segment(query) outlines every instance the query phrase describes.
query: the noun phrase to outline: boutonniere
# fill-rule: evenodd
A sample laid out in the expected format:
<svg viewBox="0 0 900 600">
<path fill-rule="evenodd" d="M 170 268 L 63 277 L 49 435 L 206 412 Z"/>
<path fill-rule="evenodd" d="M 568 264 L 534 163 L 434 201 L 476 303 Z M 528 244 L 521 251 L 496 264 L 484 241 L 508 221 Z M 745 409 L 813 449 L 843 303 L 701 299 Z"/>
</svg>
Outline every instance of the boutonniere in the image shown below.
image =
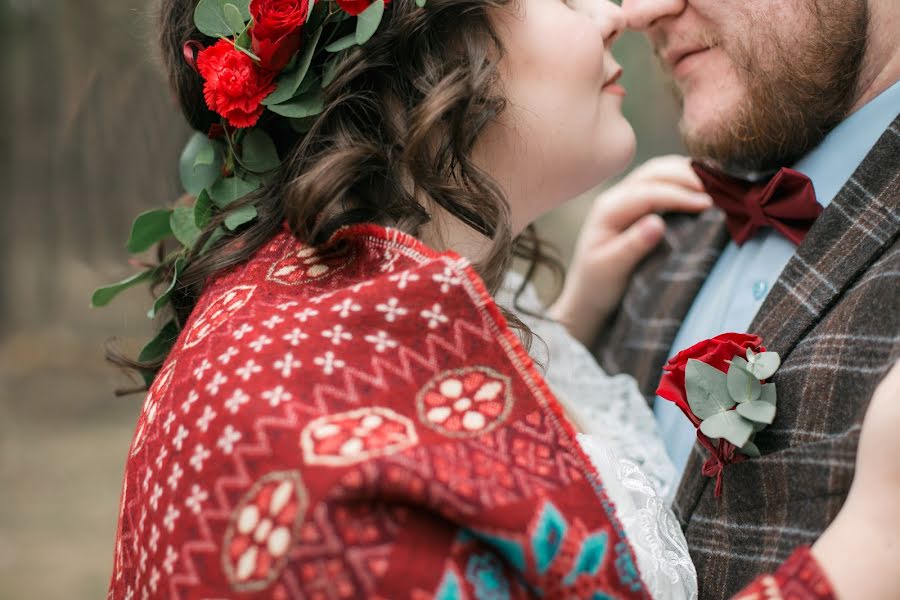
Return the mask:
<svg viewBox="0 0 900 600">
<path fill-rule="evenodd" d="M 753 440 L 756 434 L 773 422 L 776 411 L 776 388 L 774 383 L 766 383 L 780 366 L 780 356 L 775 352 L 767 352 L 760 337 L 746 334 L 727 333 L 700 342 L 678 354 L 668 361 L 656 393 L 661 397 L 675 403 L 696 427 L 698 440 L 711 454 L 702 469 L 703 475 L 716 478 L 715 496 L 721 496 L 723 466 L 740 462 L 749 457 L 758 457 L 760 453 Z"/>
</svg>

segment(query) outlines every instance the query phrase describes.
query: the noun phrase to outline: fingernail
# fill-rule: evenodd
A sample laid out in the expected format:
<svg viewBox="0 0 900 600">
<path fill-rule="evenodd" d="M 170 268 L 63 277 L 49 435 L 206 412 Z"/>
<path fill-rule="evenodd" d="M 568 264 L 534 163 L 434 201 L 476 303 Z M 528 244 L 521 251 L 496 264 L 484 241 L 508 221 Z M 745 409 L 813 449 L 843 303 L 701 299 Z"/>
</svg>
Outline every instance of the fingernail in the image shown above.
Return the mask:
<svg viewBox="0 0 900 600">
<path fill-rule="evenodd" d="M 665 221 L 658 215 L 654 214 L 646 217 L 641 225 L 641 229 L 644 234 L 650 237 L 655 237 L 665 230 Z"/>
<path fill-rule="evenodd" d="M 713 202 L 712 197 L 705 193 L 697 193 L 696 197 L 698 204 L 709 207 L 712 206 Z"/>
</svg>

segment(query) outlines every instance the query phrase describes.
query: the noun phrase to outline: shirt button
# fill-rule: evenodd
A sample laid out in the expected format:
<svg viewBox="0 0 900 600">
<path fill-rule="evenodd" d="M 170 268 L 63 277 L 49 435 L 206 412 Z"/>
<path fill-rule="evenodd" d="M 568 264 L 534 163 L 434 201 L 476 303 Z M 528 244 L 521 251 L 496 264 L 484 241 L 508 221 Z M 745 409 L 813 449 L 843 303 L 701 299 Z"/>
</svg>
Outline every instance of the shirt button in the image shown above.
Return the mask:
<svg viewBox="0 0 900 600">
<path fill-rule="evenodd" d="M 765 295 L 768 289 L 768 283 L 764 280 L 757 280 L 752 287 L 752 292 L 754 299 L 758 301 L 762 299 Z"/>
</svg>

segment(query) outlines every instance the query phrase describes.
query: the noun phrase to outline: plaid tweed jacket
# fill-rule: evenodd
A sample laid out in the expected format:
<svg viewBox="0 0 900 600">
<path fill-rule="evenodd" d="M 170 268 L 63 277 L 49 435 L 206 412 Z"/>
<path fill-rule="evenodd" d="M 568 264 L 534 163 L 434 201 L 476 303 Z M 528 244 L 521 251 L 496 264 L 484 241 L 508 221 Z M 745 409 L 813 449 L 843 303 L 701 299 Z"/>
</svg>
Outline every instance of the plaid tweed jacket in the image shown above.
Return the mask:
<svg viewBox="0 0 900 600">
<path fill-rule="evenodd" d="M 758 574 L 773 570 L 797 545 L 813 543 L 839 512 L 851 484 L 861 423 L 873 390 L 900 355 L 900 121 L 899 115 L 815 224 L 778 279 L 748 331 L 760 335 L 769 349 L 779 352 L 784 362 L 773 379 L 778 385 L 779 409 L 775 422 L 755 438 L 763 457 L 725 468 L 723 497 L 714 498 L 714 480 L 700 475 L 705 451 L 695 444 L 673 507 L 684 530 L 697 568 L 701 599 L 731 597 Z M 664 244 L 638 270 L 618 310 L 595 345 L 594 354 L 610 373 L 632 373 L 650 403 L 678 328 L 728 239 L 722 212 L 712 210 L 698 216 L 671 216 Z"/>
</svg>

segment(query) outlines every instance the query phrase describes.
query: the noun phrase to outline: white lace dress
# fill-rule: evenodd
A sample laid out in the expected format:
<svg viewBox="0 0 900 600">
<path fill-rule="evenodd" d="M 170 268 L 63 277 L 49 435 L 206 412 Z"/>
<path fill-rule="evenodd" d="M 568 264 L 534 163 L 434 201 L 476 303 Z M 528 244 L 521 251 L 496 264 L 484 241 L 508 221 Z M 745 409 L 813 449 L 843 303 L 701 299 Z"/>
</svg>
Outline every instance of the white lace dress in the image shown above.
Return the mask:
<svg viewBox="0 0 900 600">
<path fill-rule="evenodd" d="M 544 375 L 552 390 L 581 428 L 578 440 L 600 475 L 632 546 L 644 581 L 653 598 L 669 600 L 694 599 L 698 594 L 696 573 L 688 552 L 687 543 L 670 506 L 679 479 L 660 439 L 652 413 L 632 377 L 625 375 L 609 376 L 603 371 L 586 348 L 557 323 L 532 317 L 520 311 L 515 311 L 536 335 L 531 352 L 536 361 L 545 366 Z M 510 272 L 497 298 L 498 302 L 514 310 L 512 298 L 521 281 L 521 276 Z M 544 310 L 533 289 L 529 286 L 519 304 L 538 314 Z"/>
</svg>

